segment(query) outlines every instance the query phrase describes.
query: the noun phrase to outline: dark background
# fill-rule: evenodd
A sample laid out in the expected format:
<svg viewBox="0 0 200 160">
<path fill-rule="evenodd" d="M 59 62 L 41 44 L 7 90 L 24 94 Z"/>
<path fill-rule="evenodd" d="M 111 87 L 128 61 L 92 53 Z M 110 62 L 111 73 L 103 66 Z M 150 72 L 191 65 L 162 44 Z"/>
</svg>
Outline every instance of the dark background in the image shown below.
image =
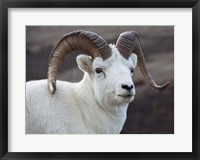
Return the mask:
<svg viewBox="0 0 200 160">
<path fill-rule="evenodd" d="M 48 58 L 51 51 L 61 37 L 67 33 L 76 30 L 86 30 L 95 32 L 104 38 L 109 43 L 115 43 L 120 33 L 129 30 L 136 31 L 140 38 L 148 67 L 154 79 L 159 84 L 163 84 L 166 80 L 171 82 L 169 89 L 168 87 L 165 91 L 159 92 L 151 89 L 144 81 L 143 77 L 138 68 L 137 68 L 133 79 L 136 87 L 136 95 L 134 101 L 129 106 L 127 114 L 127 119 L 121 133 L 124 134 L 174 134 L 174 26 L 26 26 L 26 81 L 42 79 L 46 79 L 47 75 Z M 77 82 L 82 79 L 83 73 L 78 68 L 75 59 L 78 54 L 71 54 L 65 61 L 61 67 L 58 74 L 57 79 L 73 82 Z"/>
</svg>

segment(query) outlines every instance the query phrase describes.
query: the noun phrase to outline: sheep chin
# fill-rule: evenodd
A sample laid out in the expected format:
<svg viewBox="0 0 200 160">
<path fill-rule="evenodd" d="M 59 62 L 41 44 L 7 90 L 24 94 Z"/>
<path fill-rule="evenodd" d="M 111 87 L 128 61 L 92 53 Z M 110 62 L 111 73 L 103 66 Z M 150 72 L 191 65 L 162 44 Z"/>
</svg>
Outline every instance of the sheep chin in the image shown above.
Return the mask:
<svg viewBox="0 0 200 160">
<path fill-rule="evenodd" d="M 124 101 L 130 103 L 132 100 L 133 102 L 134 96 L 135 95 L 117 95 L 118 99 L 121 99 L 119 100 Z"/>
</svg>

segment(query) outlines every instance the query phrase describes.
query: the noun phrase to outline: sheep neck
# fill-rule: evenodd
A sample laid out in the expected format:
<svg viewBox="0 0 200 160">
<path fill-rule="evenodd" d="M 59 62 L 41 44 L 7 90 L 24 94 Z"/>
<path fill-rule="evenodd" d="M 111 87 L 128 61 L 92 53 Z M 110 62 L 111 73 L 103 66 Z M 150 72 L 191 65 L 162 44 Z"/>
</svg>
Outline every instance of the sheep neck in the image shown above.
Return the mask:
<svg viewBox="0 0 200 160">
<path fill-rule="evenodd" d="M 75 106 L 79 107 L 80 113 L 83 118 L 86 127 L 91 128 L 91 133 L 120 133 L 126 119 L 126 116 L 128 104 L 121 106 L 113 106 L 111 107 L 107 106 L 103 106 L 98 103 L 95 98 L 92 85 L 91 80 L 88 74 L 86 72 L 81 82 L 79 82 L 77 89 L 78 93 L 77 97 L 79 97 L 79 101 L 77 101 L 78 104 Z M 83 108 L 79 103 L 84 104 L 84 108 Z"/>
</svg>

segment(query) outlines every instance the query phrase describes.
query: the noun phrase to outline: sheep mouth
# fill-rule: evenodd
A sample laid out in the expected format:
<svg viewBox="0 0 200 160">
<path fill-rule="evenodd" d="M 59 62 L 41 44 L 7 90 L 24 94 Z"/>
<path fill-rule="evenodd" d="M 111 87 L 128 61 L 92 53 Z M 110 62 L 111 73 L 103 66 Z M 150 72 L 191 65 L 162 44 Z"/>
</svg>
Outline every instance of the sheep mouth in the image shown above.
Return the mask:
<svg viewBox="0 0 200 160">
<path fill-rule="evenodd" d="M 127 95 L 119 95 L 117 96 L 125 98 L 129 98 L 133 97 L 133 94 L 129 94 Z"/>
</svg>

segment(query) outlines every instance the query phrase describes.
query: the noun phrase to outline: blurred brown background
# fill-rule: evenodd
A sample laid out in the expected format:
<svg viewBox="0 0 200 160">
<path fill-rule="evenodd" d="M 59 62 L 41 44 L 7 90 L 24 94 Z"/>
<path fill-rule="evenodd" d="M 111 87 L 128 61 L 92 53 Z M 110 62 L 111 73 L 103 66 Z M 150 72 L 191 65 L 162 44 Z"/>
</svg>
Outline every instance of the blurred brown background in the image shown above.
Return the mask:
<svg viewBox="0 0 200 160">
<path fill-rule="evenodd" d="M 94 32 L 101 36 L 109 43 L 115 43 L 120 33 L 130 30 L 137 32 L 140 38 L 148 67 L 155 81 L 159 84 L 163 84 L 164 82 L 169 80 L 171 84 L 167 90 L 160 92 L 153 90 L 145 83 L 141 73 L 140 74 L 139 68 L 137 68 L 133 79 L 136 87 L 136 95 L 134 101 L 129 106 L 127 114 L 127 119 L 121 133 L 124 134 L 174 134 L 174 26 L 26 26 L 26 81 L 42 79 L 46 79 L 47 72 L 48 58 L 51 51 L 60 38 L 67 33 L 76 30 L 86 30 Z M 81 81 L 83 74 L 78 68 L 75 59 L 77 55 L 75 54 L 69 56 L 61 67 L 58 74 L 57 79 L 74 82 Z"/>
</svg>

